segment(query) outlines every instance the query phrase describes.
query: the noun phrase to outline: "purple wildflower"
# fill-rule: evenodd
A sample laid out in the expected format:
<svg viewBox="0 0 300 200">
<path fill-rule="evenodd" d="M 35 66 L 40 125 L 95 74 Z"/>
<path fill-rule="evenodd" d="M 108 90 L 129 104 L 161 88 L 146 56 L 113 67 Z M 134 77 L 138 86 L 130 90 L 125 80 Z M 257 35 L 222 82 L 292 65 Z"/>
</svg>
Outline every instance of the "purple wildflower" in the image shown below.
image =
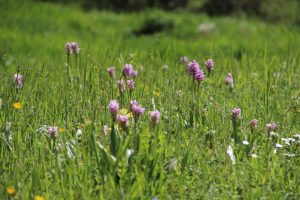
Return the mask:
<svg viewBox="0 0 300 200">
<path fill-rule="evenodd" d="M 194 76 L 194 80 L 197 80 L 199 83 L 205 80 L 205 78 L 206 78 L 204 73 L 202 69 L 198 69 L 195 73 Z"/>
<path fill-rule="evenodd" d="M 67 42 L 65 46 L 67 54 L 69 54 L 67 55 L 71 54 L 75 53 L 73 54 L 78 54 L 80 50 L 79 45 L 77 42 Z"/>
<path fill-rule="evenodd" d="M 234 108 L 232 111 L 232 118 L 235 120 L 237 120 L 241 118 L 241 109 L 239 108 Z"/>
<path fill-rule="evenodd" d="M 249 124 L 249 125 L 252 129 L 256 127 L 257 125 L 258 120 L 256 119 L 252 119 Z"/>
<path fill-rule="evenodd" d="M 134 80 L 127 80 L 127 83 L 128 89 L 132 91 L 134 89 L 135 85 L 135 84 Z"/>
<path fill-rule="evenodd" d="M 200 69 L 200 65 L 194 60 L 193 61 L 187 64 L 187 70 L 189 74 L 194 76 L 196 72 Z"/>
<path fill-rule="evenodd" d="M 214 63 L 213 59 L 208 59 L 205 63 L 205 65 L 209 73 L 211 72 L 211 69 L 212 71 L 214 67 Z"/>
<path fill-rule="evenodd" d="M 122 128 L 125 128 L 129 126 L 129 119 L 127 115 L 118 115 L 117 114 L 116 119 Z"/>
<path fill-rule="evenodd" d="M 123 79 L 119 80 L 118 81 L 118 87 L 120 91 L 120 92 L 124 92 L 125 90 L 125 85 Z"/>
<path fill-rule="evenodd" d="M 129 77 L 131 77 L 133 72 L 133 66 L 130 64 L 125 64 L 125 65 L 123 69 L 123 75 Z"/>
<path fill-rule="evenodd" d="M 233 86 L 233 80 L 234 82 L 233 77 L 231 73 L 228 73 L 225 80 L 225 84 L 232 88 Z"/>
<path fill-rule="evenodd" d="M 112 65 L 111 67 L 107 68 L 107 70 L 109 74 L 110 77 L 114 78 L 115 76 L 115 69 Z"/>
<path fill-rule="evenodd" d="M 79 45 L 77 42 L 72 42 L 71 45 L 72 53 L 77 54 L 78 54 L 80 50 Z"/>
<path fill-rule="evenodd" d="M 50 136 L 55 139 L 56 137 L 57 139 L 59 128 L 56 126 L 52 126 L 54 127 L 50 126 L 49 126 L 47 131 Z"/>
<path fill-rule="evenodd" d="M 180 63 L 184 64 L 188 64 L 188 60 L 189 61 L 187 56 L 184 56 L 180 57 Z"/>
<path fill-rule="evenodd" d="M 71 54 L 72 50 L 71 45 L 72 47 L 71 42 L 68 42 L 65 44 L 66 52 L 68 55 Z"/>
<path fill-rule="evenodd" d="M 135 78 L 138 76 L 138 71 L 137 70 L 133 70 L 132 73 L 132 77 Z"/>
<path fill-rule="evenodd" d="M 111 100 L 108 107 L 109 111 L 111 114 L 114 119 L 119 111 L 119 105 L 117 101 L 115 100 Z"/>
<path fill-rule="evenodd" d="M 275 131 L 277 128 L 277 124 L 273 122 L 270 123 L 266 125 L 267 129 L 268 134 L 269 133 Z"/>
<path fill-rule="evenodd" d="M 151 121 L 153 125 L 157 125 L 159 123 L 160 117 L 160 112 L 157 110 L 153 110 L 155 111 L 151 111 L 150 115 Z"/>
<path fill-rule="evenodd" d="M 144 108 L 139 105 L 135 106 L 137 105 L 133 105 L 132 108 L 132 110 L 131 110 L 135 119 L 139 118 L 140 117 L 144 114 L 145 110 L 145 108 Z"/>
<path fill-rule="evenodd" d="M 135 100 L 131 100 L 130 103 L 130 110 L 132 106 L 135 105 L 139 105 L 139 103 Z"/>
<path fill-rule="evenodd" d="M 24 80 L 23 75 L 19 74 L 15 74 L 14 76 L 14 80 L 17 88 L 20 89 L 22 88 L 24 84 Z"/>
<path fill-rule="evenodd" d="M 141 117 L 142 117 L 145 111 L 145 108 L 144 108 L 138 104 L 139 103 L 135 100 L 134 100 L 130 102 L 130 109 L 132 113 L 135 120 L 136 120 Z"/>
</svg>

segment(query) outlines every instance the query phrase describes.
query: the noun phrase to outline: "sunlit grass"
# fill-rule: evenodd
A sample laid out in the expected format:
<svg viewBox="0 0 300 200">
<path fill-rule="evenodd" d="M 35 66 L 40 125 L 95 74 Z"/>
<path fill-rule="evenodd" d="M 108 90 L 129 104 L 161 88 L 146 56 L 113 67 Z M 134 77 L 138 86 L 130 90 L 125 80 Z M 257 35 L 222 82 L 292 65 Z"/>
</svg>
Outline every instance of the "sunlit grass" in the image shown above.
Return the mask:
<svg viewBox="0 0 300 200">
<path fill-rule="evenodd" d="M 1 74 L 0 97 L 0 199 L 151 199 L 155 197 L 159 199 L 230 199 L 235 198 L 300 199 L 299 155 L 300 107 L 299 29 L 290 27 L 270 25 L 255 20 L 227 18 L 211 18 L 190 13 L 168 13 L 154 10 L 152 14 L 175 20 L 175 30 L 150 36 L 136 37 L 132 33 L 150 13 L 117 14 L 106 12 L 95 12 L 85 13 L 75 6 L 27 1 L 21 5 L 13 1 L 0 5 L 2 23 L 0 29 L 0 70 Z M 182 55 L 198 61 L 206 76 L 206 80 L 197 85 L 187 73 L 186 66 L 178 62 Z M 131 63 L 138 72 L 133 91 L 119 92 L 117 81 L 121 78 L 126 82 L 129 78 L 121 74 L 125 63 Z M 118 114 L 129 116 L 129 127 L 116 123 L 108 109 L 109 102 L 115 99 L 120 106 Z M 71 54 L 68 62 L 65 47 L 66 41 L 79 41 L 80 51 L 78 55 Z M 129 102 L 135 99 L 145 109 L 144 116 L 135 120 Z M 198 24 L 208 21 L 215 24 L 215 29 L 207 34 L 197 32 Z M 272 122 L 276 122 L 278 138 L 271 136 L 266 125 Z M 209 58 L 214 58 L 214 68 L 209 77 L 204 63 Z M 151 113 L 159 109 L 161 117 L 157 124 L 152 122 Z M 234 108 L 241 108 L 241 116 L 235 124 L 232 114 Z M 232 73 L 234 81 L 232 88 L 225 84 L 227 73 Z M 236 158 L 235 165 L 226 152 L 231 144 Z M 14 74 L 23 74 L 24 84 L 18 87 Z M 106 70 L 111 66 L 115 67 L 116 75 L 113 79 Z M 236 133 L 242 140 L 233 145 L 231 138 Z M 248 125 L 253 118 L 258 119 L 257 126 L 253 129 Z M 293 138 L 290 147 L 283 138 Z M 250 155 L 248 146 L 255 147 Z"/>
</svg>

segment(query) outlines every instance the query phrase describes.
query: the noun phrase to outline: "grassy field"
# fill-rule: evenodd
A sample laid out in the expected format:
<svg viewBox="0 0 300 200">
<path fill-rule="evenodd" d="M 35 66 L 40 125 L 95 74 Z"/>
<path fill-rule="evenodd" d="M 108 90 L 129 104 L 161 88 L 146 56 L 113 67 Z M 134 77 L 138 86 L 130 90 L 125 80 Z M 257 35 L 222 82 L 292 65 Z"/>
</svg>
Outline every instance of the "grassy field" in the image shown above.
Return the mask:
<svg viewBox="0 0 300 200">
<path fill-rule="evenodd" d="M 268 24 L 255 19 L 226 17 L 210 18 L 204 15 L 186 12 L 168 12 L 153 10 L 137 13 L 117 13 L 101 11 L 84 12 L 78 6 L 44 3 L 33 1 L 4 1 L 0 0 L 0 72 L 1 76 L 0 97 L 0 199 L 194 199 L 300 199 L 300 28 L 280 24 Z M 135 36 L 135 33 L 149 17 L 172 21 L 173 29 L 150 35 Z M 117 80 L 121 78 L 125 81 L 122 70 L 126 63 L 131 63 L 138 72 L 133 92 L 126 88 L 123 93 L 119 92 Z M 206 76 L 206 80 L 199 84 L 187 73 L 186 66 L 178 61 L 182 55 L 198 61 Z M 123 127 L 115 121 L 107 108 L 111 100 L 118 100 L 121 114 L 129 116 L 129 127 Z M 145 109 L 143 116 L 135 121 L 131 116 L 130 101 L 136 99 Z M 79 55 L 70 54 L 68 62 L 65 46 L 67 41 L 77 41 L 80 46 Z M 150 112 L 154 110 L 159 110 L 162 115 L 158 124 L 151 124 Z M 209 76 L 204 63 L 209 57 L 214 59 L 214 69 Z M 24 86 L 18 87 L 14 78 L 15 73 L 23 74 Z M 227 73 L 232 73 L 234 81 L 233 88 L 224 83 Z M 214 28 L 210 31 L 199 31 L 199 24 L 212 24 Z M 50 135 L 49 126 L 59 126 L 58 137 Z M 111 66 L 115 67 L 117 77 L 111 78 L 106 70 Z M 272 122 L 277 123 L 277 129 L 268 132 L 266 125 Z M 241 117 L 231 116 L 234 108 L 241 108 Z M 249 123 L 253 118 L 258 119 L 257 127 L 250 128 Z M 230 157 L 228 151 L 229 144 L 233 150 L 235 162 Z M 103 133 L 104 126 L 110 127 Z"/>
</svg>

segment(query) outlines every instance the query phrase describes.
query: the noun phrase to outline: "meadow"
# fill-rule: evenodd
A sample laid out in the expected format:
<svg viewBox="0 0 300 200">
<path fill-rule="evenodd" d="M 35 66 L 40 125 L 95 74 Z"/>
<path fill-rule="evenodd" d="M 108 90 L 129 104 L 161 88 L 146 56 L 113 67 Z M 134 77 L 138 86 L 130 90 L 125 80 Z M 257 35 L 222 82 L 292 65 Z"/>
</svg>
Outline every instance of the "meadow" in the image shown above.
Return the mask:
<svg viewBox="0 0 300 200">
<path fill-rule="evenodd" d="M 213 17 L 185 11 L 169 12 L 157 10 L 129 13 L 116 13 L 108 11 L 94 11 L 86 12 L 76 5 L 28 1 L 4 1 L 0 0 L 0 169 L 0 199 L 229 199 L 300 199 L 300 27 L 284 24 L 273 24 L 245 16 L 235 17 Z M 148 18 L 162 19 L 173 23 L 173 28 L 152 35 L 139 35 L 135 34 Z"/>
</svg>

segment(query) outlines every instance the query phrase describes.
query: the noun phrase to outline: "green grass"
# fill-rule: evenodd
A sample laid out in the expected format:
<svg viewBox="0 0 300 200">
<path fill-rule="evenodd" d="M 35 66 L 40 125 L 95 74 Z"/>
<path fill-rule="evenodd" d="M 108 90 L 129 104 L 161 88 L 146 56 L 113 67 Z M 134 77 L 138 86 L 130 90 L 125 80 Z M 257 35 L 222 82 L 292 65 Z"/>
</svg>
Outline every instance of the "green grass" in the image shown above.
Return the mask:
<svg viewBox="0 0 300 200">
<path fill-rule="evenodd" d="M 0 95 L 2 102 L 0 112 L 0 199 L 33 199 L 37 194 L 49 199 L 152 199 L 155 195 L 159 199 L 300 199 L 300 160 L 299 141 L 273 154 L 275 143 L 284 144 L 281 138 L 291 137 L 300 132 L 300 81 L 300 43 L 299 28 L 281 25 L 273 25 L 246 18 L 215 18 L 184 12 L 171 13 L 155 10 L 138 13 L 119 14 L 101 11 L 85 13 L 75 5 L 65 5 L 27 1 L 0 1 L 0 72 L 1 76 Z M 115 99 L 121 102 L 116 80 L 111 81 L 105 68 L 115 66 L 118 78 L 125 63 L 131 63 L 139 72 L 132 97 L 126 90 L 124 95 L 122 108 L 128 108 L 130 100 L 135 99 L 146 108 L 146 113 L 136 125 L 131 121 L 127 133 L 115 124 L 115 130 L 107 135 L 102 134 L 103 125 L 112 126 L 112 120 L 107 108 L 110 100 Z M 237 143 L 234 148 L 238 163 L 233 165 L 226 151 L 232 136 L 231 110 L 238 107 L 242 109 L 242 119 L 238 134 L 242 137 L 256 138 L 255 159 L 246 155 L 246 146 Z M 215 69 L 199 89 L 192 87 L 192 81 L 178 58 L 183 55 L 198 60 L 206 74 L 204 62 L 210 56 L 215 60 Z M 174 21 L 174 29 L 150 36 L 137 37 L 132 32 L 140 27 L 146 19 L 154 16 Z M 65 45 L 66 41 L 79 41 L 81 50 L 76 66 L 75 56 L 71 55 L 70 65 L 66 65 Z M 55 144 L 45 131 L 37 131 L 42 125 L 56 126 L 66 129 L 59 134 Z M 152 129 L 149 124 L 149 112 L 155 108 L 161 111 L 162 117 L 157 128 Z M 216 29 L 209 34 L 197 33 L 197 25 L 204 22 L 215 22 Z M 277 123 L 279 138 L 268 139 L 265 125 L 273 121 Z M 26 77 L 23 90 L 16 89 L 12 77 L 18 71 Z M 224 84 L 225 75 L 230 72 L 234 75 L 234 87 L 232 91 Z M 248 123 L 253 117 L 259 120 L 255 133 L 251 135 Z M 17 191 L 13 196 L 7 195 L 7 187 L 14 187 Z M 22 102 L 22 110 L 16 110 L 11 106 L 15 102 Z M 131 158 L 126 158 L 126 149 L 135 149 Z M 294 157 L 285 156 L 286 152 L 295 153 Z M 81 138 L 76 136 L 78 129 L 82 130 Z M 117 152 L 114 156 L 116 161 L 111 156 L 115 148 Z M 165 63 L 169 66 L 167 70 L 162 70 Z M 139 150 L 135 147 L 139 140 Z M 9 121 L 10 129 L 6 128 Z M 111 141 L 118 142 L 115 146 Z"/>
</svg>

